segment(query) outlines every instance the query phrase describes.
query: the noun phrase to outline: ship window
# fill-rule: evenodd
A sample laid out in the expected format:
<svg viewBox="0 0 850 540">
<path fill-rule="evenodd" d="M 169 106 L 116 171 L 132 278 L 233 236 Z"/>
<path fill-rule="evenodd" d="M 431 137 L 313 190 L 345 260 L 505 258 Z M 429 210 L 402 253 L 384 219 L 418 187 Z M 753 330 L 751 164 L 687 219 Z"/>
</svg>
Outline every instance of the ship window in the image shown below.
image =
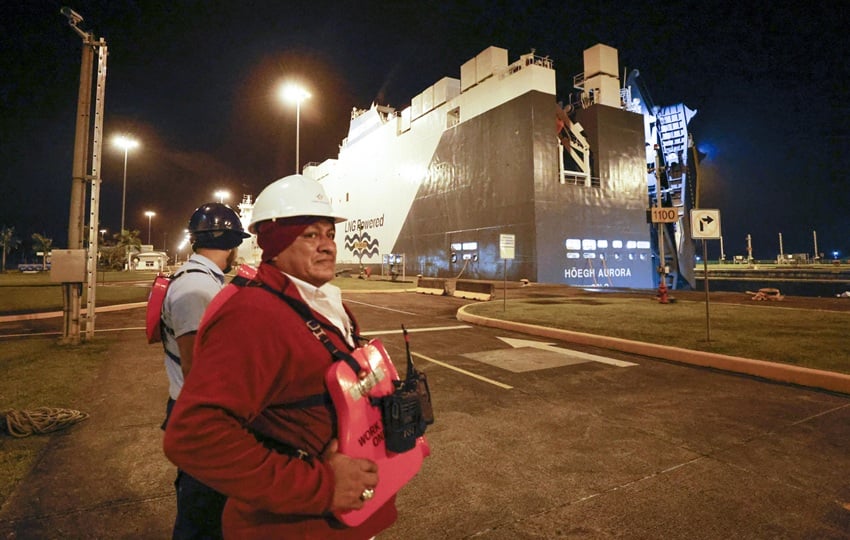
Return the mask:
<svg viewBox="0 0 850 540">
<path fill-rule="evenodd" d="M 568 238 L 565 243 L 566 249 L 571 250 L 577 250 L 581 249 L 581 240 L 577 239 L 570 239 Z"/>
<path fill-rule="evenodd" d="M 604 249 L 608 247 L 608 241 L 603 239 L 599 240 L 597 240 L 597 247 L 600 249 Z"/>
<path fill-rule="evenodd" d="M 451 245 L 451 249 L 455 251 L 460 251 L 462 248 L 462 244 L 460 243 L 452 243 Z"/>
<path fill-rule="evenodd" d="M 643 261 L 647 260 L 647 255 L 646 253 L 642 253 L 638 256 L 640 256 L 640 260 L 644 260 Z"/>
<path fill-rule="evenodd" d="M 615 253 L 614 255 L 614 259 L 616 260 L 620 260 L 622 257 L 620 253 Z"/>
<path fill-rule="evenodd" d="M 569 252 L 566 254 L 566 258 L 569 259 L 576 259 L 580 258 L 580 254 L 577 252 Z"/>
<path fill-rule="evenodd" d="M 648 241 L 638 241 L 637 244 L 637 248 L 640 249 L 650 249 L 650 242 Z"/>
<path fill-rule="evenodd" d="M 462 245 L 462 249 L 465 250 L 477 250 L 478 248 L 477 242 L 464 242 Z"/>
<path fill-rule="evenodd" d="M 349 202 L 349 194 L 350 193 L 346 192 L 345 199 L 346 202 Z"/>
<path fill-rule="evenodd" d="M 583 253 L 583 258 L 588 259 L 592 259 L 596 258 L 596 253 L 592 252 L 585 252 L 587 253 Z"/>
<path fill-rule="evenodd" d="M 635 249 L 637 246 L 637 242 L 632 240 L 626 242 L 626 248 L 629 249 Z"/>
<path fill-rule="evenodd" d="M 459 107 L 455 107 L 455 108 L 447 112 L 447 123 L 446 128 L 450 128 L 456 125 L 460 122 L 460 116 Z"/>
<path fill-rule="evenodd" d="M 623 245 L 623 242 L 620 240 L 616 240 L 612 241 L 612 247 L 616 249 L 622 249 Z"/>
<path fill-rule="evenodd" d="M 582 240 L 582 249 L 585 250 L 596 250 L 597 246 L 596 241 L 592 239 L 586 239 Z"/>
</svg>

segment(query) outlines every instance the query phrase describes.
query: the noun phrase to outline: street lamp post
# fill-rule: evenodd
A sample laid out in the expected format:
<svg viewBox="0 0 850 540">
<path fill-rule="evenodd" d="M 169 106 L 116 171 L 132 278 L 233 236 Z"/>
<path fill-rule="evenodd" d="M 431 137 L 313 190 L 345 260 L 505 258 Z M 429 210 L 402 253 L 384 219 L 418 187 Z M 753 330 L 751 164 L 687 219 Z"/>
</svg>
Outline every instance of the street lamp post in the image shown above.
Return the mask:
<svg viewBox="0 0 850 540">
<path fill-rule="evenodd" d="M 148 243 L 150 246 L 151 242 L 151 219 L 156 215 L 155 212 L 151 211 L 145 211 L 144 215 L 148 217 Z"/>
<path fill-rule="evenodd" d="M 311 97 L 310 93 L 302 87 L 291 83 L 284 86 L 281 91 L 282 98 L 290 102 L 294 102 L 296 105 L 296 167 L 295 173 L 298 174 L 300 170 L 300 109 L 302 101 Z"/>
<path fill-rule="evenodd" d="M 137 148 L 139 145 L 138 141 L 129 137 L 120 134 L 113 139 L 113 145 L 123 150 L 124 154 L 123 188 L 122 195 L 121 228 L 122 233 L 125 229 L 125 218 L 126 196 L 127 170 L 128 154 L 128 150 Z"/>
</svg>

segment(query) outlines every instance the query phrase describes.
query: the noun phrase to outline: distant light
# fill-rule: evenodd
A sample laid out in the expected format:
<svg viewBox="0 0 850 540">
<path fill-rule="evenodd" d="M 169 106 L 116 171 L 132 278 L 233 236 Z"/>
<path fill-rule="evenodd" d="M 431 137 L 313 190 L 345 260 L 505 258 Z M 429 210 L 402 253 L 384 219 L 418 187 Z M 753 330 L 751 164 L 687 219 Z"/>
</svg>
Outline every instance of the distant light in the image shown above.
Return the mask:
<svg viewBox="0 0 850 540">
<path fill-rule="evenodd" d="M 124 135 L 117 135 L 112 139 L 113 145 L 125 151 L 137 148 L 139 144 L 138 140 L 132 138 Z"/>
<path fill-rule="evenodd" d="M 144 214 L 147 217 L 151 218 L 155 216 L 156 214 L 155 212 L 151 211 L 145 211 Z"/>
<path fill-rule="evenodd" d="M 228 198 L 231 196 L 230 195 L 229 191 L 225 190 L 218 190 L 214 192 L 214 196 L 219 199 L 219 203 L 223 203 L 223 200 Z"/>
<path fill-rule="evenodd" d="M 839 251 L 835 250 L 832 253 L 834 259 L 837 259 L 839 256 Z"/>
<path fill-rule="evenodd" d="M 286 101 L 298 104 L 311 97 L 311 94 L 305 89 L 299 85 L 292 83 L 287 83 L 280 88 L 280 97 Z"/>
</svg>

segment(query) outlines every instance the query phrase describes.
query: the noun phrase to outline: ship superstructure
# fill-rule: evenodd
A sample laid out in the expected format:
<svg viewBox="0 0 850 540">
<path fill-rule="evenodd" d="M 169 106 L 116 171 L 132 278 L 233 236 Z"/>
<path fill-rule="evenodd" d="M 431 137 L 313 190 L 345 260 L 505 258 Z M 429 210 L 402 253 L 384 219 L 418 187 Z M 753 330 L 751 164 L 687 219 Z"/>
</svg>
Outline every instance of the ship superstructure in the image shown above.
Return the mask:
<svg viewBox="0 0 850 540">
<path fill-rule="evenodd" d="M 538 281 L 592 287 L 650 288 L 657 285 L 658 239 L 647 218 L 648 198 L 656 192 L 647 151 L 648 137 L 656 135 L 644 122 L 654 111 L 642 111 L 639 92 L 632 98 L 619 82 L 617 50 L 601 44 L 584 51 L 584 73 L 575 78 L 576 96 L 565 106 L 557 103 L 552 60 L 530 53 L 509 64 L 507 50 L 491 46 L 461 66 L 460 78 L 445 77 L 419 94 L 403 109 L 374 104 L 369 109 L 353 109 L 348 137 L 341 143 L 339 157 L 305 167 L 304 174 L 322 182 L 337 211 L 350 218 L 337 229 L 338 264 L 355 266 L 393 263 L 409 275 Z M 690 242 L 681 224 L 669 234 L 675 264 L 680 250 L 675 244 Z M 661 193 L 673 195 L 672 175 L 666 175 Z M 513 258 L 504 255 L 505 238 L 510 238 Z"/>
</svg>

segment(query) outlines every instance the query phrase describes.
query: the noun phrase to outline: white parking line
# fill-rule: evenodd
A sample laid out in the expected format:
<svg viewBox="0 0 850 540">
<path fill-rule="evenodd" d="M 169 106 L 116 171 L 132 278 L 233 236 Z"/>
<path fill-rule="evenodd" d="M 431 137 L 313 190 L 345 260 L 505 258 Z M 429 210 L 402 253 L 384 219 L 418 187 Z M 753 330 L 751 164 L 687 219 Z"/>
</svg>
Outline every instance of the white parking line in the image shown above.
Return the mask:
<svg viewBox="0 0 850 540">
<path fill-rule="evenodd" d="M 418 353 L 412 353 L 412 355 L 430 362 L 455 371 L 471 377 L 504 389 L 512 389 L 513 387 L 509 385 L 484 377 L 468 371 L 437 360 Z"/>
<path fill-rule="evenodd" d="M 468 329 L 473 327 L 469 325 L 454 325 L 456 326 L 435 327 L 431 327 L 412 329 L 408 329 L 408 333 L 412 333 L 437 331 Z M 374 331 L 361 333 L 360 335 L 365 336 L 399 334 L 403 332 L 400 328 L 399 330 Z"/>
<path fill-rule="evenodd" d="M 371 304 L 359 302 L 353 300 L 347 299 L 345 301 L 346 303 L 357 304 L 378 309 L 409 315 L 415 316 L 419 316 L 421 314 L 399 310 Z"/>
</svg>

